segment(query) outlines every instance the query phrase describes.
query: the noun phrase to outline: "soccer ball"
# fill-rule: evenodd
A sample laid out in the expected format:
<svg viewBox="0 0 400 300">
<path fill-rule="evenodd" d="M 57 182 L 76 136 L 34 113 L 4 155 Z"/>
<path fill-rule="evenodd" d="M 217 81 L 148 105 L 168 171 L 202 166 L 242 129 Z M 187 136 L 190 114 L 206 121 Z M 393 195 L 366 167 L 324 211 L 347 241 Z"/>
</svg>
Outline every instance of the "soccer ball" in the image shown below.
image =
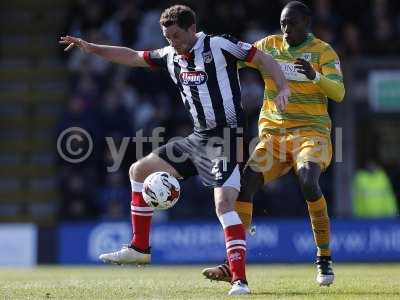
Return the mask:
<svg viewBox="0 0 400 300">
<path fill-rule="evenodd" d="M 155 209 L 159 209 L 163 210 L 168 209 L 175 205 L 179 198 L 180 194 L 180 186 L 176 178 L 172 176 L 166 172 L 156 172 L 149 175 L 145 180 L 143 184 L 142 194 L 145 202 L 151 207 Z"/>
</svg>

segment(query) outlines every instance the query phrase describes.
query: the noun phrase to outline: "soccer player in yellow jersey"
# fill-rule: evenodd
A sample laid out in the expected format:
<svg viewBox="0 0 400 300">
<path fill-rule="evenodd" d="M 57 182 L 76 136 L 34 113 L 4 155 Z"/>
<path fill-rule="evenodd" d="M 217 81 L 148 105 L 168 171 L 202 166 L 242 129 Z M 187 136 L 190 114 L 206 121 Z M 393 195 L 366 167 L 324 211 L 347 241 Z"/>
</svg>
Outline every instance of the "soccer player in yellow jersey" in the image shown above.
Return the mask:
<svg viewBox="0 0 400 300">
<path fill-rule="evenodd" d="M 330 45 L 315 37 L 309 31 L 312 11 L 304 4 L 297 1 L 291 1 L 283 8 L 280 20 L 282 35 L 270 35 L 254 43 L 256 48 L 272 55 L 279 63 L 288 81 L 291 94 L 288 103 L 273 101 L 277 93 L 277 89 L 269 74 L 262 74 L 265 84 L 264 100 L 259 119 L 259 133 L 260 141 L 251 156 L 244 170 L 242 189 L 236 207 L 244 225 L 251 226 L 252 198 L 256 191 L 265 184 L 285 174 L 293 168 L 298 177 L 302 192 L 307 204 L 317 250 L 317 283 L 321 285 L 331 285 L 334 279 L 330 247 L 330 225 L 326 201 L 319 186 L 319 176 L 329 166 L 332 155 L 332 147 L 330 137 L 331 121 L 327 111 L 327 97 L 337 102 L 342 102 L 345 93 L 339 60 L 337 55 Z M 229 269 L 224 264 L 203 270 L 203 274 L 208 278 L 216 280 L 229 281 L 230 275 Z"/>
</svg>

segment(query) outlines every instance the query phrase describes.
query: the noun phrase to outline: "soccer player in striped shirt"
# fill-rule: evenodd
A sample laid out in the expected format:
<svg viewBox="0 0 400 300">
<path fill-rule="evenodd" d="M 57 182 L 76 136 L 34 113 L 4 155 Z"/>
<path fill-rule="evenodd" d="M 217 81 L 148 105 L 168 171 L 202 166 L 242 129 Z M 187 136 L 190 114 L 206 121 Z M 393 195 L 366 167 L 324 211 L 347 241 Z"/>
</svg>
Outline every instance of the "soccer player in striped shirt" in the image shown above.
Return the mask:
<svg viewBox="0 0 400 300">
<path fill-rule="evenodd" d="M 291 1 L 283 8 L 280 20 L 283 35 L 270 35 L 254 43 L 256 48 L 273 56 L 278 62 L 288 81 L 291 92 L 288 103 L 285 107 L 274 101 L 277 89 L 269 74 L 261 71 L 265 85 L 264 100 L 259 119 L 259 134 L 260 140 L 243 171 L 242 188 L 236 207 L 244 225 L 248 228 L 251 222 L 252 208 L 252 199 L 256 191 L 265 184 L 285 174 L 293 168 L 298 177 L 302 192 L 307 204 L 316 246 L 317 283 L 321 285 L 330 285 L 334 281 L 330 245 L 330 225 L 326 201 L 319 186 L 319 176 L 329 166 L 332 155 L 332 149 L 330 137 L 331 121 L 327 110 L 328 98 L 338 102 L 343 100 L 345 92 L 339 58 L 330 45 L 314 36 L 309 30 L 311 18 L 311 10 L 299 1 Z M 230 274 L 226 264 L 203 270 L 203 274 L 208 278 L 218 280 L 229 280 Z"/>
<path fill-rule="evenodd" d="M 153 172 L 164 171 L 178 178 L 187 178 L 198 174 L 205 185 L 213 187 L 216 212 L 224 231 L 229 268 L 232 273 L 230 295 L 249 294 L 250 290 L 247 285 L 245 270 L 245 254 L 246 250 L 245 231 L 240 218 L 234 208 L 241 186 L 239 165 L 242 149 L 238 149 L 242 138 L 245 119 L 240 97 L 240 89 L 237 66 L 238 61 L 251 62 L 265 72 L 271 73 L 278 90 L 275 101 L 284 107 L 290 93 L 284 76 L 279 66 L 272 56 L 257 49 L 253 46 L 228 36 L 212 36 L 196 30 L 195 13 L 188 6 L 176 5 L 165 10 L 162 14 L 160 20 L 162 31 L 169 44 L 164 48 L 151 51 L 136 51 L 128 48 L 94 44 L 75 37 L 62 37 L 60 43 L 68 45 L 66 51 L 76 46 L 88 53 L 92 53 L 114 62 L 134 67 L 146 67 L 161 68 L 168 72 L 171 78 L 178 88 L 184 104 L 192 119 L 194 127 L 194 133 L 185 138 L 171 142 L 155 150 L 149 155 L 139 160 L 130 167 L 130 175 L 132 190 L 131 212 L 132 218 L 133 238 L 129 246 L 115 252 L 100 255 L 100 259 L 106 262 L 121 264 L 150 263 L 149 233 L 153 211 L 144 201 L 141 193 L 144 179 Z"/>
</svg>

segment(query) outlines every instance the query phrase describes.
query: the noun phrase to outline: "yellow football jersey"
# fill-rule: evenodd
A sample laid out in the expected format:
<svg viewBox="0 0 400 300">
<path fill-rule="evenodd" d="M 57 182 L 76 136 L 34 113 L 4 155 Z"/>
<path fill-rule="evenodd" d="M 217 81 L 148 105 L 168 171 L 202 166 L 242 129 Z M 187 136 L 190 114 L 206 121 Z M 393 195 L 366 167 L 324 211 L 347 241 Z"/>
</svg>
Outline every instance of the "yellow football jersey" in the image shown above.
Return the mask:
<svg viewBox="0 0 400 300">
<path fill-rule="evenodd" d="M 316 38 L 312 34 L 308 34 L 306 40 L 300 45 L 296 47 L 290 47 L 284 39 L 282 35 L 270 35 L 254 43 L 255 47 L 262 51 L 271 55 L 277 60 L 288 82 L 291 93 L 288 104 L 284 112 L 279 112 L 275 105 L 274 99 L 277 94 L 277 88 L 270 74 L 262 74 L 265 83 L 264 100 L 259 120 L 259 129 L 260 133 L 283 134 L 299 131 L 303 134 L 307 134 L 307 132 L 314 132 L 325 136 L 330 135 L 331 125 L 331 121 L 327 109 L 327 98 L 319 86 L 308 79 L 302 74 L 297 72 L 293 64 L 297 58 L 302 58 L 310 62 L 314 69 L 331 80 L 343 82 L 339 59 L 336 53 L 328 43 Z"/>
</svg>

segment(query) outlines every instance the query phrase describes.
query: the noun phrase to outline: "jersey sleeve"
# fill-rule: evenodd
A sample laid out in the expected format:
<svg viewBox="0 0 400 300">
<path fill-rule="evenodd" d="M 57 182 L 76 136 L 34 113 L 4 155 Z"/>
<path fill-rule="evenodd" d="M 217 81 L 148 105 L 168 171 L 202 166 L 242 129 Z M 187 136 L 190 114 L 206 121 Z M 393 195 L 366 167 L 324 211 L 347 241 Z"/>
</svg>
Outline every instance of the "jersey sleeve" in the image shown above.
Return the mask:
<svg viewBox="0 0 400 300">
<path fill-rule="evenodd" d="M 338 56 L 331 46 L 327 46 L 321 55 L 320 62 L 321 74 L 327 77 L 328 79 L 336 81 L 343 83 L 343 77 L 340 64 L 340 61 Z"/>
<path fill-rule="evenodd" d="M 240 41 L 237 39 L 229 35 L 221 35 L 220 38 L 221 48 L 226 51 L 228 52 L 238 60 L 240 61 L 251 62 L 257 50 L 254 46 L 248 43 Z"/>
<path fill-rule="evenodd" d="M 164 47 L 164 48 L 148 51 L 144 51 L 143 53 L 143 57 L 144 59 L 151 68 L 167 68 L 168 47 Z"/>
<path fill-rule="evenodd" d="M 335 51 L 328 45 L 323 51 L 320 58 L 320 69 L 321 75 L 320 79 L 317 84 L 320 87 L 327 97 L 335 101 L 340 102 L 344 99 L 345 92 L 345 88 L 343 82 L 343 78 L 339 59 Z"/>
</svg>

